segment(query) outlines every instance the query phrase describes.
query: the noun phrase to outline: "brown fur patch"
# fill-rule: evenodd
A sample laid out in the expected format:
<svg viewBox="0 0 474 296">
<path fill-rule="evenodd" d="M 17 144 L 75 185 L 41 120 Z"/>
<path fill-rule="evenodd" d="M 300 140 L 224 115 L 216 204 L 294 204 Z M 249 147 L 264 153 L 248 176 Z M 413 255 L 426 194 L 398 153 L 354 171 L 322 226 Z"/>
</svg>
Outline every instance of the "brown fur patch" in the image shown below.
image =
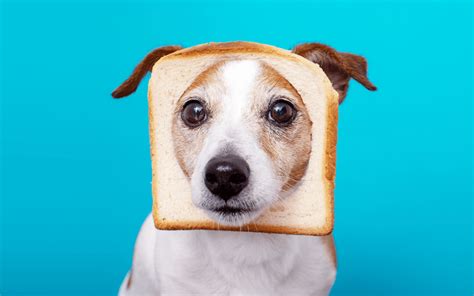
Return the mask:
<svg viewBox="0 0 474 296">
<path fill-rule="evenodd" d="M 126 288 L 129 289 L 130 289 L 130 288 L 132 284 L 133 268 L 130 271 L 130 273 L 127 281 Z"/>
<path fill-rule="evenodd" d="M 183 94 L 180 100 L 185 99 L 189 93 L 193 90 L 210 84 L 215 81 L 217 72 L 222 66 L 225 62 L 226 61 L 220 61 L 208 67 L 205 71 L 204 71 L 197 76 Z"/>
<path fill-rule="evenodd" d="M 292 127 L 288 127 L 287 131 L 283 130 L 279 135 L 274 133 L 261 133 L 260 141 L 263 148 L 272 160 L 285 180 L 282 190 L 287 191 L 294 187 L 304 176 L 308 165 L 311 151 L 311 127 L 312 123 L 307 112 L 304 102 L 299 93 L 289 81 L 269 65 L 262 64 L 262 76 L 259 82 L 270 88 L 272 92 L 276 90 L 277 94 L 282 91 L 288 92 L 295 106 L 301 114 L 299 120 L 295 120 Z M 289 147 L 292 151 L 286 151 Z"/>
<path fill-rule="evenodd" d="M 297 105 L 304 106 L 303 100 L 298 92 L 293 85 L 276 70 L 269 65 L 261 62 L 262 72 L 262 78 L 263 82 L 267 83 L 273 87 L 277 87 L 286 90 L 291 93 L 293 97 L 296 101 Z"/>
<path fill-rule="evenodd" d="M 186 177 L 190 178 L 193 168 L 193 159 L 198 155 L 206 136 L 206 127 L 199 127 L 193 130 L 190 130 L 182 123 L 180 115 L 185 100 L 192 96 L 202 97 L 207 92 L 205 91 L 213 86 L 219 90 L 217 72 L 224 63 L 223 61 L 213 64 L 197 76 L 185 91 L 176 104 L 175 115 L 173 119 L 172 127 L 174 136 L 173 141 L 175 149 L 175 155 L 179 165 L 186 176 Z M 208 104 L 207 109 L 207 113 L 211 112 L 210 107 Z"/>
<path fill-rule="evenodd" d="M 132 73 L 127 80 L 126 80 L 118 87 L 112 92 L 112 97 L 119 98 L 127 96 L 134 92 L 137 88 L 144 76 L 149 72 L 151 72 L 153 66 L 158 60 L 164 56 L 174 52 L 183 48 L 180 46 L 165 46 L 156 49 L 149 53 L 135 68 Z"/>
<path fill-rule="evenodd" d="M 326 45 L 318 43 L 304 43 L 293 48 L 292 52 L 302 56 L 320 66 L 331 81 L 335 90 L 339 93 L 339 103 L 342 103 L 347 93 L 350 78 L 354 79 L 370 90 L 374 91 L 376 88 L 369 80 L 367 76 L 367 61 L 361 56 L 348 53 L 344 53 L 338 52 L 334 49 Z"/>
<path fill-rule="evenodd" d="M 287 191 L 291 189 L 302 179 L 305 174 L 309 161 L 310 152 L 306 153 L 302 156 L 302 160 L 297 162 L 293 167 L 291 171 L 287 181 L 283 186 L 283 191 Z"/>
</svg>

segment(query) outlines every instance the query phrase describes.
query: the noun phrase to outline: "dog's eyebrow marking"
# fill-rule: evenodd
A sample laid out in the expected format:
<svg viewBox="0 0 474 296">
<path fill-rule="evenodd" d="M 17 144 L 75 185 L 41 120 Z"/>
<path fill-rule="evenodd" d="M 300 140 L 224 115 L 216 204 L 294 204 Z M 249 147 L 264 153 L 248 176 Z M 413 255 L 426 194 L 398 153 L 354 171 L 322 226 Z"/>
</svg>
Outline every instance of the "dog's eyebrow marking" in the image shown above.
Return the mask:
<svg viewBox="0 0 474 296">
<path fill-rule="evenodd" d="M 183 96 L 184 96 L 189 93 L 193 90 L 203 87 L 205 88 L 212 80 L 216 79 L 217 73 L 222 66 L 225 62 L 226 61 L 219 61 L 209 67 L 199 74 L 193 81 L 183 94 Z"/>
<path fill-rule="evenodd" d="M 268 92 L 272 92 L 276 88 L 283 89 L 289 92 L 296 101 L 299 106 L 304 106 L 303 100 L 300 95 L 296 89 L 286 78 L 282 76 L 279 72 L 269 65 L 265 63 L 261 63 L 262 71 L 262 76 L 263 82 L 268 83 L 266 84 L 272 85 Z"/>
</svg>

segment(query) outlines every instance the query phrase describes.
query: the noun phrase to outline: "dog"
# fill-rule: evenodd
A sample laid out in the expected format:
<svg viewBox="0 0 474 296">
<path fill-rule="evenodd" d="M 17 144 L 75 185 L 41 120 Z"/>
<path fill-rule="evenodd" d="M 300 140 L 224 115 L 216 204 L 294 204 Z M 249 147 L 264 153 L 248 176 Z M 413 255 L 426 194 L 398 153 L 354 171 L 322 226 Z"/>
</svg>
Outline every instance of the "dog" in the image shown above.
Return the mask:
<svg viewBox="0 0 474 296">
<path fill-rule="evenodd" d="M 286 198 L 299 183 L 304 174 L 311 150 L 311 122 L 301 98 L 289 82 L 269 65 L 257 60 L 224 60 L 211 66 L 200 74 L 177 103 L 176 109 L 179 114 L 171 124 L 176 157 L 181 168 L 191 184 L 193 203 L 219 224 L 238 226 L 248 224 L 279 198 Z M 132 267 L 120 287 L 119 295 L 328 295 L 336 278 L 336 253 L 332 234 L 325 236 L 306 236 L 258 233 L 198 230 L 186 231 L 160 231 L 155 228 L 150 214 L 140 230 L 135 247 Z M 349 81 L 352 77 L 371 91 L 376 87 L 367 79 L 367 63 L 362 56 L 338 52 L 332 48 L 318 43 L 305 43 L 295 47 L 292 51 L 319 65 L 329 78 L 342 104 L 348 89 Z M 137 66 L 131 76 L 112 93 L 115 98 L 124 97 L 134 92 L 142 79 L 158 59 L 182 48 L 178 46 L 166 46 L 154 50 Z M 281 136 L 271 138 L 268 130 L 278 126 Z M 212 112 L 212 122 L 207 121 Z M 193 130 L 200 127 L 199 134 Z"/>
</svg>

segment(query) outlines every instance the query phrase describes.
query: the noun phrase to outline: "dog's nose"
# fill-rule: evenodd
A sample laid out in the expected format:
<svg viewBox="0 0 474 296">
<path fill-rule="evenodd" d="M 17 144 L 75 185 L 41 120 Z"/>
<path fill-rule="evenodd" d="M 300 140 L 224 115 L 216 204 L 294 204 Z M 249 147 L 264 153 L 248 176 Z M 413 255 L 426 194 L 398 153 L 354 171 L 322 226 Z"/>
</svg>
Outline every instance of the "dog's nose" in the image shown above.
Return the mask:
<svg viewBox="0 0 474 296">
<path fill-rule="evenodd" d="M 250 173 L 249 167 L 246 161 L 240 157 L 235 155 L 228 155 L 223 157 L 215 157 L 210 160 L 206 166 L 205 171 L 205 183 L 207 188 L 214 194 L 226 201 L 232 197 L 238 194 L 247 186 Z"/>
</svg>

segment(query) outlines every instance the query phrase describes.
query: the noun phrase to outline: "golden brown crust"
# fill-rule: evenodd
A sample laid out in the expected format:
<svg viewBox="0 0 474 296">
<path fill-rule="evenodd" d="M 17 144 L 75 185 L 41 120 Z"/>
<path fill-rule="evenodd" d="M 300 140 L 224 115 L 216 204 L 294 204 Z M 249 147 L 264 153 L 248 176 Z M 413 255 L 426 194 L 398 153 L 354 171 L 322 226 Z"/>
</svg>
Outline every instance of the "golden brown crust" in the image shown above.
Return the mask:
<svg viewBox="0 0 474 296">
<path fill-rule="evenodd" d="M 320 227 L 309 227 L 305 228 L 289 227 L 270 225 L 259 225 L 251 224 L 240 227 L 231 227 L 219 225 L 212 221 L 175 221 L 160 219 L 156 202 L 153 202 L 153 216 L 155 227 L 162 230 L 190 230 L 194 229 L 207 230 L 220 230 L 239 231 L 292 234 L 303 235 L 312 235 L 323 236 L 332 233 L 334 222 L 334 186 L 337 131 L 338 103 L 338 97 L 336 91 L 328 92 L 327 105 L 327 120 L 325 154 L 324 164 L 322 167 L 326 185 L 326 223 Z M 272 46 L 248 42 L 230 42 L 228 43 L 209 43 L 177 51 L 162 58 L 157 64 L 169 59 L 194 57 L 203 55 L 238 54 L 254 53 L 257 54 L 267 54 L 313 65 L 311 62 L 293 53 Z M 150 82 L 149 87 L 148 98 L 149 104 L 151 153 L 153 165 L 152 173 L 153 177 L 152 186 L 153 195 L 157 201 L 158 199 L 157 193 L 155 189 L 157 181 L 155 175 L 155 156 L 153 151 L 155 151 L 154 132 L 153 103 L 151 86 Z"/>
<path fill-rule="evenodd" d="M 313 64 L 312 62 L 296 54 L 291 53 L 291 51 L 269 45 L 250 42 L 237 41 L 235 42 L 229 42 L 217 43 L 213 42 L 197 45 L 189 48 L 185 48 L 172 53 L 162 58 L 160 61 L 178 58 L 190 58 L 211 55 L 219 55 L 248 54 L 269 55 L 281 57 L 294 61 L 302 61 Z"/>
<path fill-rule="evenodd" d="M 156 219 L 154 219 L 156 228 L 163 230 L 220 230 L 229 231 L 252 232 L 275 233 L 279 233 L 301 235 L 321 235 L 321 236 L 330 234 L 333 230 L 325 226 L 323 227 L 306 228 L 290 227 L 271 225 L 261 225 L 250 224 L 240 227 L 236 227 L 220 225 L 212 221 L 171 221 L 159 219 L 158 213 Z"/>
<path fill-rule="evenodd" d="M 334 91 L 327 101 L 327 117 L 325 157 L 323 166 L 326 185 L 326 214 L 327 212 L 326 221 L 326 226 L 333 230 L 334 220 L 334 195 L 335 179 L 336 157 L 337 128 L 338 114 L 338 98 Z"/>
<path fill-rule="evenodd" d="M 326 147 L 325 175 L 327 181 L 334 182 L 335 177 L 336 161 L 336 154 L 337 132 L 338 110 L 338 105 L 337 100 L 332 99 L 328 99 L 327 114 L 327 124 Z"/>
<path fill-rule="evenodd" d="M 153 112 L 154 106 L 153 108 L 152 87 L 152 82 L 150 78 L 148 89 L 148 104 L 149 126 L 150 148 L 152 164 L 152 197 L 153 197 L 157 197 L 157 190 L 154 188 L 157 186 L 156 174 L 155 156 L 154 154 L 155 148 L 154 125 L 155 127 Z M 155 202 L 154 198 L 152 198 L 152 214 L 154 221 L 155 227 L 157 224 L 157 215 L 158 209 Z"/>
<path fill-rule="evenodd" d="M 250 53 L 258 53 L 260 54 L 265 53 L 270 54 L 281 55 L 281 49 L 271 46 L 257 43 L 249 42 L 235 41 L 237 42 L 230 42 L 218 43 L 212 42 L 195 46 L 177 51 L 172 54 L 168 56 L 169 58 L 178 57 L 190 57 L 206 55 L 227 54 L 232 54 L 237 53 L 241 54 Z"/>
</svg>

